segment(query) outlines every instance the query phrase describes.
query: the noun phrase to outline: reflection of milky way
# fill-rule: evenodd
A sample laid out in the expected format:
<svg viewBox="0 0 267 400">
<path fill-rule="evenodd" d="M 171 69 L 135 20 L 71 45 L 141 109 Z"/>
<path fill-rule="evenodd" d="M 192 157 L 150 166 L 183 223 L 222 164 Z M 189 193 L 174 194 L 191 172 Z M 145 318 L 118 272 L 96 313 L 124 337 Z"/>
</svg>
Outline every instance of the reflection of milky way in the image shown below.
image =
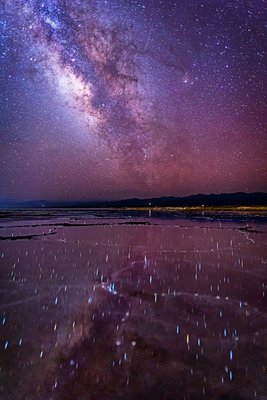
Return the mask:
<svg viewBox="0 0 267 400">
<path fill-rule="evenodd" d="M 0 358 L 1 371 L 0 398 L 22 400 L 115 400 L 119 399 L 142 400 L 225 400 L 264 399 L 266 392 L 266 375 L 267 355 L 266 250 L 267 228 L 264 218 L 250 216 L 246 221 L 202 220 L 154 218 L 148 220 L 140 215 L 129 219 L 115 213 L 93 212 L 57 211 L 48 214 L 38 211 L 24 213 L 19 211 L 15 217 L 3 215 L 0 231 L 0 323 L 1 335 Z"/>
<path fill-rule="evenodd" d="M 99 1 L 95 0 L 79 1 L 48 0 L 40 1 L 4 0 L 1 6 L 1 54 L 2 64 L 0 101 L 2 106 L 1 128 L 2 132 L 0 182 L 6 196 L 58 198 L 93 198 L 174 194 L 178 195 L 201 191 L 266 190 L 266 136 L 263 131 L 263 12 L 264 8 L 261 0 L 254 2 L 197 1 L 130 1 L 115 0 Z"/>
</svg>

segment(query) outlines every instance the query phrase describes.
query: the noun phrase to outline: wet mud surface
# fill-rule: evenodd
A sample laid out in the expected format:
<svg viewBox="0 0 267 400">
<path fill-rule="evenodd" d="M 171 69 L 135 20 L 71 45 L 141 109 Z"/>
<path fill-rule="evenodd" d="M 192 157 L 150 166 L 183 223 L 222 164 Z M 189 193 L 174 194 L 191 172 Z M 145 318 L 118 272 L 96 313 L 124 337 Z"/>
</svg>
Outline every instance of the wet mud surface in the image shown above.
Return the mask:
<svg viewBox="0 0 267 400">
<path fill-rule="evenodd" d="M 164 400 L 195 399 L 235 400 L 244 399 L 267 399 L 267 223 L 263 221 L 168 219 L 121 216 L 85 214 L 74 215 L 67 212 L 45 215 L 5 214 L 0 221 L 0 398 L 4 400 L 71 400 L 160 399 Z"/>
</svg>

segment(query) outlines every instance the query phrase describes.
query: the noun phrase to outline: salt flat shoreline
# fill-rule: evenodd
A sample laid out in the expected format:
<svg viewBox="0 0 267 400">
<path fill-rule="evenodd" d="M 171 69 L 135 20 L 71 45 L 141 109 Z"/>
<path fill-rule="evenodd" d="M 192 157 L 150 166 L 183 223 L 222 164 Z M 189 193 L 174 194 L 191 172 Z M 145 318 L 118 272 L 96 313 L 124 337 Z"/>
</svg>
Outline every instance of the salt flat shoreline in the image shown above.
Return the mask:
<svg viewBox="0 0 267 400">
<path fill-rule="evenodd" d="M 225 217 L 230 218 L 253 218 L 257 217 L 263 220 L 267 217 L 267 206 L 236 206 L 214 207 L 207 206 L 202 207 L 198 206 L 193 207 L 189 207 L 148 207 L 100 208 L 14 208 L 0 209 L 0 219 L 7 218 L 25 216 L 36 216 L 43 217 L 65 215 L 73 214 L 77 216 L 87 215 L 85 214 L 94 215 L 100 217 L 116 215 L 131 217 L 141 216 L 139 217 L 176 218 L 188 218 L 201 217 L 202 219 L 209 218 L 221 218 Z"/>
</svg>

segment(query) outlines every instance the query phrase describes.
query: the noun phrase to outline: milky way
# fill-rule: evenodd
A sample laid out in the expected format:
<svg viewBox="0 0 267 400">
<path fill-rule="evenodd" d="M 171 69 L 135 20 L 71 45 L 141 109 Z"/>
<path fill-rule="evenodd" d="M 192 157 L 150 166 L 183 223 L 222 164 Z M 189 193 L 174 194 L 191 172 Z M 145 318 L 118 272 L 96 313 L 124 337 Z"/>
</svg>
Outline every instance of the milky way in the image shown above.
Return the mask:
<svg viewBox="0 0 267 400">
<path fill-rule="evenodd" d="M 254 191 L 267 190 L 267 134 L 264 128 L 264 81 L 266 66 L 264 62 L 265 37 L 264 24 L 266 13 L 263 0 L 207 0 L 203 1 L 193 0 L 105 0 L 1 0 L 0 5 L 0 56 L 1 60 L 0 123 L 0 175 L 1 199 L 110 199 L 138 196 L 184 195 L 201 192 Z"/>
</svg>

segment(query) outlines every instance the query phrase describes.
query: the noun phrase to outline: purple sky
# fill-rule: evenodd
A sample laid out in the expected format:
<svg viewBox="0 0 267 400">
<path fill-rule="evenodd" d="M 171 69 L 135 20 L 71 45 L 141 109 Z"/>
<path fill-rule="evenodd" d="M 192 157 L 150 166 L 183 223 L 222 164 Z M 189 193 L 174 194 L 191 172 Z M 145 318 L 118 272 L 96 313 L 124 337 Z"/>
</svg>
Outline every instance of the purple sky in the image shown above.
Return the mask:
<svg viewBox="0 0 267 400">
<path fill-rule="evenodd" d="M 264 24 L 264 0 L 175 0 L 42 0 L 6 0 L 0 4 L 0 88 L 0 199 L 112 199 L 132 197 L 179 196 L 202 192 L 267 191 L 267 135 L 264 114 L 264 78 L 266 74 Z"/>
</svg>

